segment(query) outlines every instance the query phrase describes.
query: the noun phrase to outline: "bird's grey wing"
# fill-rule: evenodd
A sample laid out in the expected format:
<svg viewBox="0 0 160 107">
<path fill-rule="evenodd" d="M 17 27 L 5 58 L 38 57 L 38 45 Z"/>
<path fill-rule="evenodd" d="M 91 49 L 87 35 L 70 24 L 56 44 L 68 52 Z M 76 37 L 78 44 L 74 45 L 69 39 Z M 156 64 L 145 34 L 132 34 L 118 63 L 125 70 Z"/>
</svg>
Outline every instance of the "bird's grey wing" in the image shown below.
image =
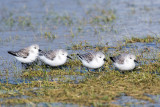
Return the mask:
<svg viewBox="0 0 160 107">
<path fill-rule="evenodd" d="M 92 61 L 94 57 L 92 53 L 85 53 L 87 54 L 83 54 L 79 56 L 83 59 L 81 60 L 86 60 L 88 63 Z"/>
<path fill-rule="evenodd" d="M 27 57 L 29 54 L 29 50 L 27 49 L 22 49 L 18 51 L 17 50 L 16 55 L 19 57 L 27 58 Z"/>
<path fill-rule="evenodd" d="M 122 54 L 116 57 L 116 63 L 121 64 L 123 64 L 125 59 L 126 54 Z"/>
<path fill-rule="evenodd" d="M 45 53 L 44 56 L 51 60 L 54 60 L 55 56 L 56 58 L 56 53 L 58 52 L 55 51 L 49 51 Z"/>
</svg>

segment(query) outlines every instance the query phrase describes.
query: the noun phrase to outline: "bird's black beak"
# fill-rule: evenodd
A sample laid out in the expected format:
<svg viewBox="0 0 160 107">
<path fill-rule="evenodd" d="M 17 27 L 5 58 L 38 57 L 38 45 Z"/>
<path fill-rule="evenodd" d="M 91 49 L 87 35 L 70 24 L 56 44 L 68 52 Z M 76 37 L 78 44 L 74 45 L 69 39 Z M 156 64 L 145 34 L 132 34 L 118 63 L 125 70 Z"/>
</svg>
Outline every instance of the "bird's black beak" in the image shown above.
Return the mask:
<svg viewBox="0 0 160 107">
<path fill-rule="evenodd" d="M 107 61 L 105 58 L 102 60 Z"/>
<path fill-rule="evenodd" d="M 139 63 L 137 60 L 134 60 L 134 62 Z"/>
<path fill-rule="evenodd" d="M 70 56 L 67 56 L 67 58 L 72 59 Z"/>
</svg>

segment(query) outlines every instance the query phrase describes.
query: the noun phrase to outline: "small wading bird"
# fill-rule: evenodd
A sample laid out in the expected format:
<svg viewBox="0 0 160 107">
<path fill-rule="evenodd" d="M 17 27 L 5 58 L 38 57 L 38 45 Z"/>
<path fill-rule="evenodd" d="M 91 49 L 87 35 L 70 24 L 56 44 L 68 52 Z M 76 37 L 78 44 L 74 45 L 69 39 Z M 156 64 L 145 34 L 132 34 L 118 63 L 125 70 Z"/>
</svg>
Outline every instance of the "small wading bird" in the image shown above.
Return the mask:
<svg viewBox="0 0 160 107">
<path fill-rule="evenodd" d="M 70 57 L 69 58 L 67 51 L 62 49 L 58 49 L 56 50 L 45 51 L 47 52 L 40 50 L 39 51 L 39 59 L 46 64 L 47 64 L 54 67 L 55 66 L 59 66 L 64 64 L 67 60 L 67 58 L 73 59 Z"/>
<path fill-rule="evenodd" d="M 8 53 L 14 56 L 15 56 L 15 58 L 23 64 L 30 63 L 34 61 L 35 61 L 38 56 L 39 52 L 39 45 L 35 44 L 33 45 L 32 45 L 28 47 L 21 49 L 18 51 L 8 51 Z"/>
<path fill-rule="evenodd" d="M 135 62 L 139 63 L 138 62 L 137 60 L 136 62 L 136 56 L 132 54 L 131 54 L 124 53 L 120 55 L 115 57 L 110 57 L 110 58 L 113 62 L 116 68 L 117 68 L 122 71 L 124 71 L 133 70 L 135 67 Z"/>
<path fill-rule="evenodd" d="M 88 71 L 90 70 L 88 68 L 95 69 L 99 68 L 104 65 L 105 60 L 106 62 L 105 55 L 101 52 L 91 52 L 93 53 L 89 52 L 91 53 L 81 54 L 77 54 L 82 63 L 85 67 L 87 67 Z"/>
</svg>

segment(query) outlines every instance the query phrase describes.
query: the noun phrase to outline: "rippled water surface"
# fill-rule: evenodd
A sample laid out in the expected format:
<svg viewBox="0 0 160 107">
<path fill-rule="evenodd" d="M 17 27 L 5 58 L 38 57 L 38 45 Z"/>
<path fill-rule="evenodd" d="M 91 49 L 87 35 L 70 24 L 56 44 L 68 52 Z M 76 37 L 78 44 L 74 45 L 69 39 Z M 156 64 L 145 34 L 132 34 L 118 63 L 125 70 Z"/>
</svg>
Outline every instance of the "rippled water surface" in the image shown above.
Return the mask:
<svg viewBox="0 0 160 107">
<path fill-rule="evenodd" d="M 15 79 L 21 72 L 21 66 L 20 62 L 16 61 L 13 56 L 10 55 L 6 52 L 9 50 L 18 50 L 32 44 L 39 44 L 41 49 L 52 49 L 63 48 L 65 49 L 72 46 L 74 44 L 85 41 L 93 46 L 99 44 L 104 44 L 108 43 L 109 46 L 117 46 L 119 41 L 123 41 L 125 38 L 138 37 L 142 38 L 148 35 L 159 37 L 160 31 L 160 11 L 159 13 L 160 5 L 160 0 L 101 0 L 89 0 L 91 1 L 83 0 L 1 0 L 0 7 L 0 68 L 3 75 L 8 69 L 10 79 L 0 75 L 0 81 L 3 83 L 8 82 L 14 84 L 20 83 L 29 81 L 19 78 Z M 115 18 L 111 21 L 105 23 L 94 20 L 94 17 L 103 16 L 103 12 L 111 12 Z M 147 44 L 142 43 L 138 43 L 132 47 L 128 47 L 128 50 L 135 48 L 142 49 L 140 48 L 151 47 L 156 51 L 159 51 L 160 44 L 151 43 Z M 140 100 L 136 100 L 129 97 L 123 97 L 115 103 L 124 106 L 125 99 L 129 99 L 129 101 L 138 102 Z M 69 50 L 69 53 L 74 53 L 74 50 Z M 51 37 L 45 36 L 51 34 Z M 76 77 L 79 79 L 84 77 Z M 71 78 L 73 77 L 67 76 Z M 160 104 L 160 102 L 156 103 Z"/>
</svg>

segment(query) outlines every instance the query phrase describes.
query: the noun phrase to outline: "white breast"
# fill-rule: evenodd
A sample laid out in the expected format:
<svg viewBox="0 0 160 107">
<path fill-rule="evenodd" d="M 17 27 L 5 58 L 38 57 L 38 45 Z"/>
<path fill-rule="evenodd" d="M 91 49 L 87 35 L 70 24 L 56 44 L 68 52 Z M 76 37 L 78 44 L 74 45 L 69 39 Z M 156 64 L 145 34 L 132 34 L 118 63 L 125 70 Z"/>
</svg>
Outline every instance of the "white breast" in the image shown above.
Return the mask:
<svg viewBox="0 0 160 107">
<path fill-rule="evenodd" d="M 47 58 L 44 56 L 39 56 L 40 60 L 47 64 L 51 66 L 58 66 L 62 65 L 66 62 L 67 58 L 68 57 L 64 58 L 59 58 L 58 56 L 53 59 L 55 60 L 51 60 Z"/>
<path fill-rule="evenodd" d="M 100 67 L 103 66 L 104 62 L 105 61 L 98 61 L 94 59 L 93 61 L 92 59 L 92 61 L 88 63 L 86 60 L 82 60 L 83 65 L 89 68 L 95 69 Z"/>
<path fill-rule="evenodd" d="M 135 63 L 133 62 L 129 63 L 126 63 L 122 64 L 114 63 L 115 66 L 120 70 L 124 71 L 129 70 L 133 70 L 135 67 Z"/>
<path fill-rule="evenodd" d="M 34 61 L 35 61 L 38 56 L 38 51 L 33 53 L 31 52 L 30 51 L 29 56 L 26 57 L 28 58 L 19 57 L 15 57 L 16 59 L 23 63 L 30 63 Z"/>
</svg>

